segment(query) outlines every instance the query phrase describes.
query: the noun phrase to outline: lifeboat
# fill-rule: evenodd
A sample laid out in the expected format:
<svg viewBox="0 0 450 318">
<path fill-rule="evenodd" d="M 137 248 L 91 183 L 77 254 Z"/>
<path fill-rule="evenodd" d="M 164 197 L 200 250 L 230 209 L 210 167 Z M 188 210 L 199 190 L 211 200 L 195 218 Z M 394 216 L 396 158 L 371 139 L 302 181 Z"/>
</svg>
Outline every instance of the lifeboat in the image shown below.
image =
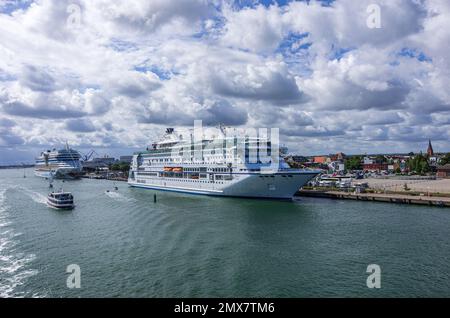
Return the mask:
<svg viewBox="0 0 450 318">
<path fill-rule="evenodd" d="M 183 172 L 183 168 L 179 167 L 176 167 L 171 170 L 174 172 Z"/>
<path fill-rule="evenodd" d="M 167 172 L 169 172 L 173 170 L 173 168 L 169 167 L 164 167 L 164 171 Z"/>
</svg>

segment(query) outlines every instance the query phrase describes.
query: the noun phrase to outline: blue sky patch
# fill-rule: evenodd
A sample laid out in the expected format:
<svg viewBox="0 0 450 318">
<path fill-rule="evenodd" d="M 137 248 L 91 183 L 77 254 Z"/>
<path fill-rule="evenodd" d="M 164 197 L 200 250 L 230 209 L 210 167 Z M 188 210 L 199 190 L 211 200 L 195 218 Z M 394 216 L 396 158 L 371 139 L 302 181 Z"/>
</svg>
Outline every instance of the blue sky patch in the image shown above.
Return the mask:
<svg viewBox="0 0 450 318">
<path fill-rule="evenodd" d="M 417 50 L 418 49 L 410 48 L 404 48 L 399 52 L 398 51 L 397 55 L 403 57 L 416 58 L 418 61 L 423 62 L 431 62 L 432 60 L 431 58 L 426 55 L 422 52 Z"/>
<path fill-rule="evenodd" d="M 312 43 L 305 40 L 309 35 L 309 33 L 295 33 L 291 32 L 284 38 L 276 51 L 283 54 L 287 53 L 289 54 L 293 54 L 298 52 L 301 50 L 307 50 L 312 44 Z"/>
<path fill-rule="evenodd" d="M 307 0 L 258 0 L 260 1 L 254 0 L 235 0 L 233 5 L 237 8 L 254 8 L 259 5 L 264 5 L 262 6 L 268 7 L 272 5 L 277 5 L 280 7 L 285 6 L 292 2 L 307 2 L 308 4 L 315 1 Z M 317 2 L 319 2 L 324 6 L 329 6 L 336 0 L 317 0 Z"/>
<path fill-rule="evenodd" d="M 170 72 L 158 67 L 159 66 L 152 65 L 148 66 L 144 65 L 145 66 L 135 66 L 134 69 L 135 71 L 143 73 L 151 72 L 155 74 L 159 77 L 160 80 L 169 80 L 171 77 L 171 72 Z"/>
<path fill-rule="evenodd" d="M 15 11 L 22 9 L 24 10 L 28 8 L 34 2 L 31 0 L 8 0 L 1 4 L 0 7 L 0 13 L 7 14 L 11 14 Z"/>
<path fill-rule="evenodd" d="M 346 53 L 350 52 L 355 49 L 353 48 L 336 48 L 333 44 L 330 58 L 330 60 L 339 60 L 346 55 Z"/>
</svg>

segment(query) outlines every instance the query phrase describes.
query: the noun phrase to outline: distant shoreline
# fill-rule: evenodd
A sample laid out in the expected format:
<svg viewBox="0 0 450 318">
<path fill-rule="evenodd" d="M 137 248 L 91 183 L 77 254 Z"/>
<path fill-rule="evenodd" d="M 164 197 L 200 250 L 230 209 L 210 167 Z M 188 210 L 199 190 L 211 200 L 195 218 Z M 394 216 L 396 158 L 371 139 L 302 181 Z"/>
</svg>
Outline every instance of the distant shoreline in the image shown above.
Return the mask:
<svg viewBox="0 0 450 318">
<path fill-rule="evenodd" d="M 28 168 L 32 168 L 36 165 L 32 164 L 28 164 L 26 165 L 10 165 L 0 166 L 0 169 L 17 169 Z"/>
</svg>

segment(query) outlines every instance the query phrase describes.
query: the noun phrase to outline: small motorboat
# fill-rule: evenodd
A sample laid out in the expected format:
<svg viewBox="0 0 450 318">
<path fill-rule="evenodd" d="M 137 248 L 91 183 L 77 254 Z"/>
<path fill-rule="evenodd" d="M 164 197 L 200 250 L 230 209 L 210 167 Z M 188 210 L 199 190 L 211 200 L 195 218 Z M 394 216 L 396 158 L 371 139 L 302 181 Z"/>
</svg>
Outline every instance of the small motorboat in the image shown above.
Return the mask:
<svg viewBox="0 0 450 318">
<path fill-rule="evenodd" d="M 48 194 L 47 199 L 47 205 L 50 207 L 57 209 L 72 209 L 75 207 L 74 203 L 74 199 L 72 193 L 68 192 L 64 192 L 62 189 L 58 192 L 52 192 Z"/>
</svg>

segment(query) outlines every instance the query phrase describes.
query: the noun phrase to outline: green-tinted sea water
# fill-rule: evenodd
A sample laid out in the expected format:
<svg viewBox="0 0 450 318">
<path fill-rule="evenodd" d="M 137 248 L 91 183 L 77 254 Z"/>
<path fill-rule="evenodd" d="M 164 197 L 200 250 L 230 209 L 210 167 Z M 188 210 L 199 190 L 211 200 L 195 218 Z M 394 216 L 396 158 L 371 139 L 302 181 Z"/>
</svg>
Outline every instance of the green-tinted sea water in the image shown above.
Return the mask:
<svg viewBox="0 0 450 318">
<path fill-rule="evenodd" d="M 28 169 L 23 179 L 23 170 L 0 170 L 0 296 L 49 297 L 331 297 L 348 296 L 365 297 L 450 296 L 450 209 L 443 208 L 320 199 L 303 199 L 292 202 L 280 202 L 184 195 L 130 188 L 124 183 L 116 183 L 120 190 L 113 192 L 114 182 L 88 179 L 54 184 L 74 193 L 77 207 L 72 211 L 62 212 L 47 208 L 45 198 L 49 190 L 45 180 L 33 176 L 32 170 Z M 378 264 L 381 268 L 381 289 L 369 289 L 366 285 L 368 264 Z M 75 263 L 81 268 L 81 289 L 68 289 L 66 267 Z M 157 193 L 157 203 L 153 202 L 153 193 Z"/>
</svg>

